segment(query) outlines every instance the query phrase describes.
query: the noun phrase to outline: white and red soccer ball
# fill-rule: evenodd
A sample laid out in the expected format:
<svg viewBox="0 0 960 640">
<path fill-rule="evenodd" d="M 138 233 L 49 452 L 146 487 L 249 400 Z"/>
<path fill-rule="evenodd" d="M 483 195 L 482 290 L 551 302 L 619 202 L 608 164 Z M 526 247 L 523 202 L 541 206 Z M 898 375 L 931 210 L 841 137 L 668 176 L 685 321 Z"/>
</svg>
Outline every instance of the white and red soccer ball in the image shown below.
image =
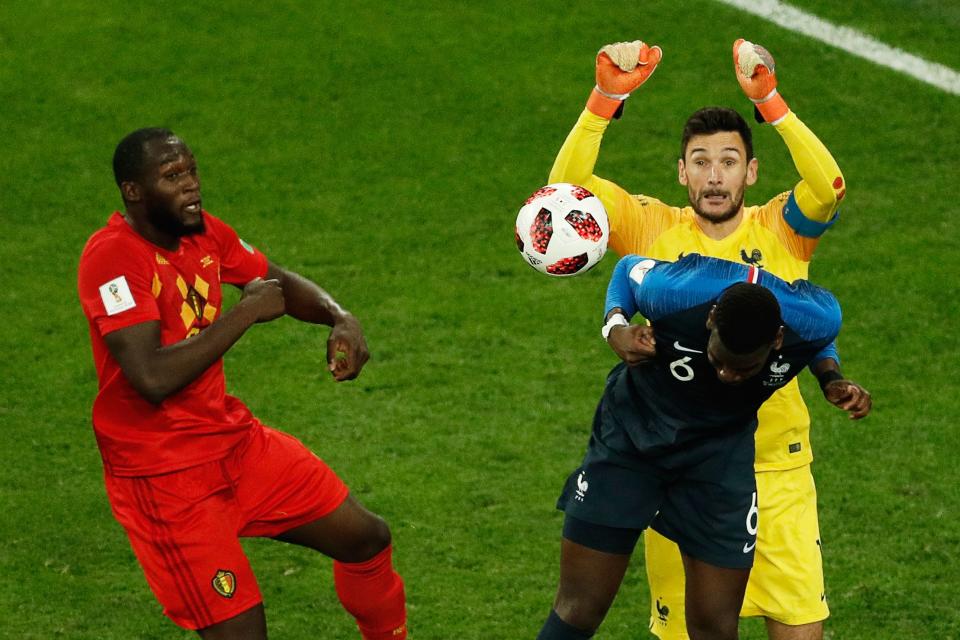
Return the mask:
<svg viewBox="0 0 960 640">
<path fill-rule="evenodd" d="M 555 183 L 540 188 L 529 197 L 518 213 L 515 230 L 515 237 L 518 249 L 527 263 L 542 273 L 555 276 L 573 276 L 587 271 L 598 263 L 606 251 L 609 234 L 609 224 L 605 210 L 600 200 L 585 188 L 567 183 Z"/>
</svg>

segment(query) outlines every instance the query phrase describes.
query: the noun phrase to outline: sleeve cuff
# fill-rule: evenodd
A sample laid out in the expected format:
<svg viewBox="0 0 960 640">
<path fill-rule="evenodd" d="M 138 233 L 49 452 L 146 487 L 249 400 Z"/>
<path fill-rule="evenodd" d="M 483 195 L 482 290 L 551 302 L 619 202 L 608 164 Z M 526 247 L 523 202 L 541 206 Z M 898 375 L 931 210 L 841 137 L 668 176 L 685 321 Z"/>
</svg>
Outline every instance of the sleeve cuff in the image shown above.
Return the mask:
<svg viewBox="0 0 960 640">
<path fill-rule="evenodd" d="M 615 118 L 618 119 L 622 113 L 624 101 L 608 97 L 593 88 L 587 102 L 586 108 L 595 115 L 610 120 Z"/>
<path fill-rule="evenodd" d="M 770 99 L 756 104 L 756 108 L 766 122 L 775 125 L 784 119 L 790 111 L 782 96 L 776 92 Z"/>
</svg>

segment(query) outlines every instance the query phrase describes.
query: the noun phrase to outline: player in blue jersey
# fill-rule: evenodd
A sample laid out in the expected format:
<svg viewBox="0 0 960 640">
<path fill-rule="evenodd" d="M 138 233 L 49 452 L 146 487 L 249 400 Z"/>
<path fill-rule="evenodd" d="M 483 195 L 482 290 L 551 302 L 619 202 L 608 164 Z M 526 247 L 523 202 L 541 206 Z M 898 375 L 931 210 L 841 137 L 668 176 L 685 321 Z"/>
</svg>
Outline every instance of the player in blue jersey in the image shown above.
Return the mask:
<svg viewBox="0 0 960 640">
<path fill-rule="evenodd" d="M 804 280 L 789 284 L 758 268 L 693 254 L 671 263 L 630 255 L 618 262 L 608 289 L 603 335 L 632 330 L 640 340 L 656 339 L 655 356 L 633 367 L 622 363 L 612 370 L 594 418 L 593 429 L 583 464 L 570 475 L 557 506 L 565 512 L 559 589 L 553 608 L 538 637 L 542 640 L 591 638 L 614 600 L 638 537 L 648 525 L 680 546 L 686 577 L 686 621 L 692 640 L 737 638 L 738 617 L 754 553 L 759 522 L 753 460 L 757 410 L 766 399 L 808 366 L 818 374 L 827 399 L 857 419 L 869 413 L 872 399 L 863 388 L 820 363 L 836 359 L 833 342 L 841 326 L 840 306 L 831 293 Z M 628 323 L 636 313 L 650 321 L 650 330 Z"/>
</svg>

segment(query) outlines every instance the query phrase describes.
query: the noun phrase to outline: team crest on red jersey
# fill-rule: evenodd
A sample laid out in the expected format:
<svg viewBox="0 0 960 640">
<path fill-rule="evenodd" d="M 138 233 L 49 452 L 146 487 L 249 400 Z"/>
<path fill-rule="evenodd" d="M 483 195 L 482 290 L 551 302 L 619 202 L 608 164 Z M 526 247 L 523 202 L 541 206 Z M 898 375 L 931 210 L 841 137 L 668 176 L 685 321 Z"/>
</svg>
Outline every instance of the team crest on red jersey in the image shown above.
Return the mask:
<svg viewBox="0 0 960 640">
<path fill-rule="evenodd" d="M 236 589 L 236 580 L 235 576 L 231 571 L 220 569 L 217 572 L 212 581 L 212 586 L 218 594 L 226 598 L 232 598 Z"/>
</svg>

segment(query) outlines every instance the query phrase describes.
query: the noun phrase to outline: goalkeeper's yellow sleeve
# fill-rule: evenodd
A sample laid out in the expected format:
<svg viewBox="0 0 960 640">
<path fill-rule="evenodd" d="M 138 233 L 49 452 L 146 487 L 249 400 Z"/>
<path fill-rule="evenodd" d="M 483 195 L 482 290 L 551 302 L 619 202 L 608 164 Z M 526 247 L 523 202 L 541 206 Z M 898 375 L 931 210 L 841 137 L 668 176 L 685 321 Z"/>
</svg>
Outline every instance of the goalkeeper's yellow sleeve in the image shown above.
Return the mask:
<svg viewBox="0 0 960 640">
<path fill-rule="evenodd" d="M 564 142 L 556 158 L 549 176 L 549 183 L 564 182 L 582 186 L 598 197 L 604 205 L 609 219 L 612 236 L 616 236 L 622 219 L 632 207 L 632 196 L 620 186 L 593 174 L 603 135 L 610 121 L 585 109 Z"/>
<path fill-rule="evenodd" d="M 590 183 L 596 179 L 593 174 L 603 135 L 610 121 L 584 109 L 573 128 L 568 135 L 556 158 L 549 177 L 548 183 L 565 182 L 582 186 L 592 191 Z"/>
<path fill-rule="evenodd" d="M 804 123 L 791 111 L 774 127 L 785 141 L 801 179 L 794 189 L 793 197 L 804 217 L 815 223 L 826 224 L 832 222 L 841 201 L 845 195 L 846 185 L 838 165 L 826 147 Z M 819 235 L 819 233 L 810 233 L 805 235 Z"/>
</svg>

